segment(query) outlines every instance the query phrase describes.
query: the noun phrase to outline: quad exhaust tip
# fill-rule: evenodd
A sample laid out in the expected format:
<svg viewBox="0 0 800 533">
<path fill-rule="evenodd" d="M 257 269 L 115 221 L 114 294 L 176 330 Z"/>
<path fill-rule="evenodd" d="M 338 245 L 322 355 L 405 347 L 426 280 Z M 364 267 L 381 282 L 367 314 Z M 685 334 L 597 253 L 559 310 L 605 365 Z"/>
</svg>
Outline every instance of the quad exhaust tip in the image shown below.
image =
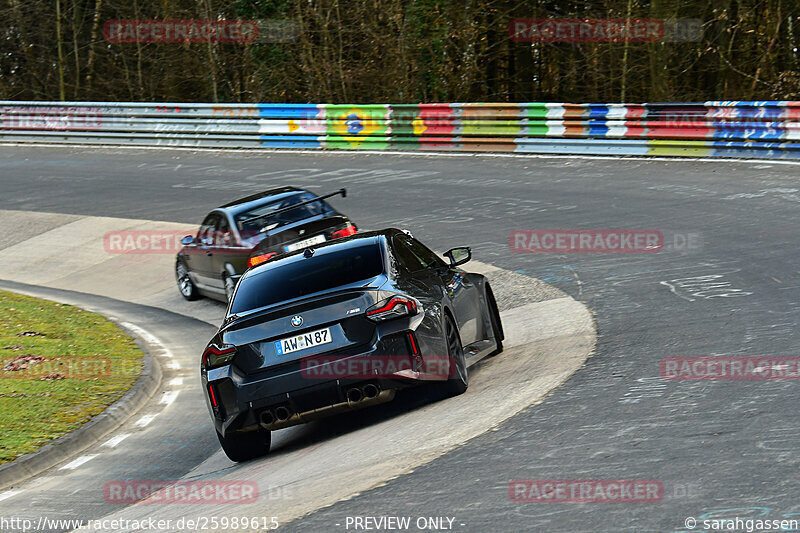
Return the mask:
<svg viewBox="0 0 800 533">
<path fill-rule="evenodd" d="M 354 404 L 366 400 L 371 400 L 377 398 L 381 392 L 378 386 L 371 383 L 369 383 L 360 387 L 353 387 L 347 390 L 346 397 L 349 404 Z"/>
<path fill-rule="evenodd" d="M 318 411 L 323 411 L 326 409 L 321 409 L 300 413 L 293 413 L 291 409 L 285 405 L 281 405 L 273 408 L 263 410 L 260 415 L 260 424 L 269 429 L 287 427 L 294 424 L 303 422 L 306 417 L 311 416 Z M 362 402 L 379 401 L 390 401 L 394 396 L 394 391 L 390 390 L 382 391 L 378 385 L 373 383 L 368 383 L 363 385 L 351 387 L 346 390 L 346 404 L 338 404 L 333 407 L 338 409 L 352 407 Z"/>
<path fill-rule="evenodd" d="M 373 384 L 367 384 L 362 388 L 363 395 L 365 399 L 372 399 L 378 396 L 379 392 L 380 392 L 377 386 Z"/>
<path fill-rule="evenodd" d="M 364 399 L 364 395 L 362 391 L 358 387 L 353 387 L 347 391 L 346 395 L 348 403 L 357 403 Z"/>
<path fill-rule="evenodd" d="M 278 422 L 284 422 L 290 418 L 291 414 L 289 410 L 285 406 L 280 406 L 275 409 L 275 417 Z"/>
</svg>

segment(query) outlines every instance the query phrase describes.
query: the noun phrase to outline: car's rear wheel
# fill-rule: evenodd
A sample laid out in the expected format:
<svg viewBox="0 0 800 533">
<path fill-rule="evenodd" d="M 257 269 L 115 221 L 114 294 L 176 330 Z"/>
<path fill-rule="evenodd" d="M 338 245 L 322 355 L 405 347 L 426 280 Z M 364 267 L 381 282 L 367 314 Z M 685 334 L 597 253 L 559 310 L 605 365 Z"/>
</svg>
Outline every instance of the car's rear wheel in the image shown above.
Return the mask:
<svg viewBox="0 0 800 533">
<path fill-rule="evenodd" d="M 503 351 L 503 343 L 504 335 L 499 310 L 494 296 L 490 286 L 487 285 L 486 289 L 487 301 L 494 338 L 496 342 L 496 348 L 489 356 L 495 356 Z"/>
<path fill-rule="evenodd" d="M 449 378 L 443 386 L 444 391 L 447 396 L 457 396 L 467 391 L 469 378 L 466 360 L 458 331 L 453 320 L 449 315 L 445 315 L 445 332 L 451 368 Z"/>
<path fill-rule="evenodd" d="M 185 299 L 190 301 L 199 299 L 200 297 L 199 291 L 191 279 L 187 269 L 181 261 L 177 261 L 176 264 L 176 279 L 180 293 Z"/>
<path fill-rule="evenodd" d="M 221 446 L 228 458 L 235 462 L 242 462 L 251 460 L 266 455 L 269 451 L 271 440 L 271 432 L 266 430 L 261 429 L 255 431 L 236 433 L 238 432 L 230 432 L 224 437 L 217 431 L 217 435 Z"/>
</svg>

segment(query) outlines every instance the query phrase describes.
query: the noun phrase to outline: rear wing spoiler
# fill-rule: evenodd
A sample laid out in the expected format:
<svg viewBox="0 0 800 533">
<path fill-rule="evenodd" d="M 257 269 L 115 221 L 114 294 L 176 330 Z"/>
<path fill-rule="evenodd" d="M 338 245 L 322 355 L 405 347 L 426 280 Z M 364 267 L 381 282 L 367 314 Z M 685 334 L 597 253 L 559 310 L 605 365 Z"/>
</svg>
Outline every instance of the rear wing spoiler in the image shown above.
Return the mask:
<svg viewBox="0 0 800 533">
<path fill-rule="evenodd" d="M 309 200 L 284 208 L 265 214 L 245 219 L 239 223 L 243 224 L 257 220 L 270 217 L 285 212 L 290 211 L 301 206 L 313 203 L 338 195 L 343 196 L 341 197 L 346 199 L 347 193 L 345 188 L 342 188 L 337 191 Z"/>
</svg>

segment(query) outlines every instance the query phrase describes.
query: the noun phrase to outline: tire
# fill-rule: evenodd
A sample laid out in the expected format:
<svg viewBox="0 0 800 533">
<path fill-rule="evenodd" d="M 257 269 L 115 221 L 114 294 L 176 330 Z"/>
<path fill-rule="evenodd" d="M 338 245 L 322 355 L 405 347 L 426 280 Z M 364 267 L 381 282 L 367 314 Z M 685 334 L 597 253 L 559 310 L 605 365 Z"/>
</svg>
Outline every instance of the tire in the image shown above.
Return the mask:
<svg viewBox="0 0 800 533">
<path fill-rule="evenodd" d="M 222 277 L 223 284 L 226 298 L 226 302 L 230 302 L 235 288 L 236 284 L 230 276 L 226 272 Z"/>
<path fill-rule="evenodd" d="M 452 364 L 454 361 L 456 368 L 451 372 L 452 376 L 441 386 L 446 397 L 453 397 L 464 393 L 468 389 L 469 375 L 465 357 L 459 334 L 454 322 L 449 314 L 445 314 L 445 338 L 448 349 L 448 355 Z"/>
<path fill-rule="evenodd" d="M 176 261 L 176 279 L 179 290 L 184 299 L 191 301 L 197 300 L 201 297 L 197 288 L 191 279 L 185 265 L 180 261 Z"/>
<path fill-rule="evenodd" d="M 486 285 L 486 291 L 487 301 L 493 334 L 496 341 L 496 349 L 488 357 L 492 357 L 500 354 L 503 350 L 504 331 L 503 330 L 500 315 L 493 292 L 490 286 Z"/>
<path fill-rule="evenodd" d="M 271 442 L 271 432 L 266 430 L 261 429 L 255 431 L 240 433 L 232 432 L 224 437 L 217 431 L 217 436 L 223 450 L 229 459 L 235 462 L 242 462 L 252 460 L 267 455 Z"/>
</svg>

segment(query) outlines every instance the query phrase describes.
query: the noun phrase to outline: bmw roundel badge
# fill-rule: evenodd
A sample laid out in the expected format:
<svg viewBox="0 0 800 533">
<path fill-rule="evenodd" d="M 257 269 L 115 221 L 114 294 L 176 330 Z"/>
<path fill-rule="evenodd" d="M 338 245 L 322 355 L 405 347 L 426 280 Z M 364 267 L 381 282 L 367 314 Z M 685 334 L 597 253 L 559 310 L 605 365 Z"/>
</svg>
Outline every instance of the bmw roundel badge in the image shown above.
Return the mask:
<svg viewBox="0 0 800 533">
<path fill-rule="evenodd" d="M 303 325 L 303 319 L 301 315 L 296 315 L 291 318 L 291 322 L 292 326 L 297 327 L 299 327 Z"/>
</svg>

